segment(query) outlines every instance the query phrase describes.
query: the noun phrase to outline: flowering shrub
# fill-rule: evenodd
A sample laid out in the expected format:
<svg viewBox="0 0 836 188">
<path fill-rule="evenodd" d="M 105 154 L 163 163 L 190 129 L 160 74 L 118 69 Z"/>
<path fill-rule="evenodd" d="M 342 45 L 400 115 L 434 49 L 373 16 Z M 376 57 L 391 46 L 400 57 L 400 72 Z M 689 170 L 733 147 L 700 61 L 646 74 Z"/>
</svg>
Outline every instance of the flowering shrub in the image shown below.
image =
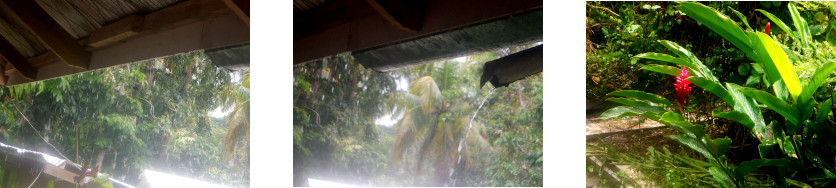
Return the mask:
<svg viewBox="0 0 836 188">
<path fill-rule="evenodd" d="M 677 77 L 676 75 L 676 82 L 675 80 L 674 86 L 676 94 L 677 102 L 681 105 L 679 106 L 684 106 L 685 102 L 685 99 L 687 99 L 688 95 L 692 88 L 689 85 L 692 83 L 686 79 L 690 76 L 686 67 L 682 67 L 681 71 Z"/>
<path fill-rule="evenodd" d="M 765 28 L 763 33 L 755 32 L 748 24 L 744 15 L 736 12 L 737 16 L 749 28 L 745 30 L 728 17 L 717 11 L 698 3 L 681 2 L 677 9 L 719 34 L 746 54 L 747 58 L 763 69 L 763 82 L 771 92 L 729 83 L 722 84 L 706 66 L 692 53 L 674 42 L 663 40 L 658 41 L 675 55 L 652 53 L 639 54 L 634 57 L 655 60 L 684 66 L 680 69 L 664 64 L 646 65 L 641 69 L 676 76 L 675 90 L 681 107 L 691 89 L 688 84 L 693 84 L 721 98 L 729 107 L 728 111 L 715 110 L 711 115 L 735 121 L 748 128 L 760 143 L 758 147 L 761 158 L 744 162 L 735 167 L 727 162 L 725 156 L 732 141 L 727 138 L 713 139 L 706 135 L 701 127 L 686 120 L 679 114 L 666 107 L 674 107 L 668 100 L 658 95 L 637 91 L 617 91 L 608 95 L 622 97 L 607 99 L 624 105 L 608 110 L 600 118 L 607 118 L 638 115 L 657 121 L 683 134 L 669 137 L 701 153 L 712 166 L 706 170 L 724 187 L 748 187 L 744 177 L 762 166 L 778 187 L 786 187 L 790 184 L 805 187 L 812 185 L 826 186 L 836 179 L 836 136 L 836 125 L 831 121 L 824 121 L 830 118 L 832 100 L 827 98 L 821 103 L 813 95 L 828 78 L 836 67 L 836 62 L 830 60 L 817 67 L 810 77 L 799 77 L 792 62 L 803 63 L 794 55 L 815 56 L 821 53 L 803 47 L 800 51 L 784 48 L 769 33 L 770 22 Z M 794 3 L 790 2 L 788 6 L 795 26 L 795 32 L 781 21 L 767 12 L 760 10 L 790 36 L 795 44 L 811 48 L 813 42 L 805 20 L 801 17 Z M 762 114 L 761 107 L 776 112 L 780 118 L 771 118 Z"/>
</svg>

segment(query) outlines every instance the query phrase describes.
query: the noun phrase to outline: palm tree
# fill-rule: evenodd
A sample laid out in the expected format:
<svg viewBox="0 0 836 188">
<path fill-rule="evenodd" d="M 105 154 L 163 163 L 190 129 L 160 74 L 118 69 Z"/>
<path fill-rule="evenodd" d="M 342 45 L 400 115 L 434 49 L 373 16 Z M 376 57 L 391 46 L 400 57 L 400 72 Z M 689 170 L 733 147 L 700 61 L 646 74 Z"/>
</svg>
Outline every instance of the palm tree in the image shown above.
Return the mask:
<svg viewBox="0 0 836 188">
<path fill-rule="evenodd" d="M 478 131 L 478 127 L 470 129 L 471 133 L 466 143 L 459 146 L 461 138 L 465 136 L 470 120 L 464 113 L 471 110 L 452 110 L 451 106 L 444 98 L 438 86 L 431 76 L 426 76 L 410 82 L 411 87 L 409 93 L 404 93 L 400 95 L 401 106 L 405 106 L 404 110 L 404 116 L 398 123 L 398 130 L 392 153 L 392 161 L 396 167 L 403 162 L 404 154 L 408 152 L 411 146 L 417 142 L 417 158 L 416 171 L 420 172 L 425 160 L 430 159 L 434 166 L 433 185 L 442 186 L 449 182 L 451 166 L 458 164 L 459 151 L 463 153 L 462 160 L 466 161 L 469 149 L 468 144 L 477 144 L 484 147 L 489 147 L 486 141 Z M 450 85 L 445 88 L 454 88 Z M 453 74 L 449 71 L 439 71 L 445 72 Z"/>
<path fill-rule="evenodd" d="M 222 148 L 224 159 L 228 159 L 233 153 L 238 142 L 243 139 L 248 140 L 249 136 L 250 123 L 249 122 L 249 83 L 250 81 L 249 72 L 245 72 L 242 77 L 242 85 L 234 85 L 232 84 L 224 86 L 221 96 L 222 98 L 226 99 L 223 105 L 224 110 L 232 109 L 232 112 L 227 116 L 225 121 L 228 128 L 227 134 L 225 136 Z"/>
</svg>

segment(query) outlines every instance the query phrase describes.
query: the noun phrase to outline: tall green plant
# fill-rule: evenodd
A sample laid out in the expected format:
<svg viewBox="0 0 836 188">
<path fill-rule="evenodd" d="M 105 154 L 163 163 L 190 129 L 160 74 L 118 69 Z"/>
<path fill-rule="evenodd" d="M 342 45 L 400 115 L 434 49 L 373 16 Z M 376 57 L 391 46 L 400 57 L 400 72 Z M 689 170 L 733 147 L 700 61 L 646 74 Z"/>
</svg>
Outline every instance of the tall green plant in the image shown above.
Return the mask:
<svg viewBox="0 0 836 188">
<path fill-rule="evenodd" d="M 723 154 L 728 150 L 729 139 L 712 139 L 705 135 L 701 127 L 691 124 L 680 115 L 668 109 L 670 102 L 658 95 L 636 91 L 617 91 L 609 95 L 623 97 L 607 99 L 626 105 L 614 108 L 601 115 L 602 119 L 634 115 L 640 115 L 662 123 L 682 133 L 671 138 L 701 153 L 714 166 L 708 169 L 716 180 L 726 187 L 747 187 L 744 176 L 758 168 L 765 167 L 778 186 L 785 187 L 789 184 L 803 185 L 816 183 L 820 185 L 826 184 L 835 178 L 833 157 L 836 152 L 836 140 L 827 135 L 836 134 L 836 129 L 825 122 L 830 112 L 831 99 L 819 103 L 812 95 L 831 74 L 836 66 L 835 62 L 828 62 L 817 68 L 811 78 L 801 79 L 797 76 L 792 60 L 778 42 L 770 35 L 754 31 L 741 29 L 739 25 L 718 11 L 698 3 L 684 2 L 676 8 L 721 35 L 745 53 L 748 58 L 764 69 L 764 82 L 772 89 L 772 93 L 731 83 L 721 84 L 706 66 L 687 50 L 670 41 L 661 41 L 676 57 L 667 54 L 649 53 L 637 55 L 636 58 L 651 59 L 687 67 L 695 74 L 687 79 L 697 86 L 716 95 L 728 104 L 731 110 L 724 112 L 716 110 L 711 114 L 717 117 L 733 120 L 752 130 L 752 134 L 760 140 L 759 150 L 761 159 L 746 161 L 735 167 L 726 162 Z M 788 4 L 797 31 L 790 31 L 784 22 L 775 22 L 803 46 L 809 46 L 809 30 L 792 2 Z M 677 76 L 677 69 L 673 66 L 658 64 L 645 66 L 641 69 Z M 765 108 L 778 113 L 780 118 L 766 120 L 759 108 Z M 761 10 L 770 20 L 775 17 Z"/>
</svg>

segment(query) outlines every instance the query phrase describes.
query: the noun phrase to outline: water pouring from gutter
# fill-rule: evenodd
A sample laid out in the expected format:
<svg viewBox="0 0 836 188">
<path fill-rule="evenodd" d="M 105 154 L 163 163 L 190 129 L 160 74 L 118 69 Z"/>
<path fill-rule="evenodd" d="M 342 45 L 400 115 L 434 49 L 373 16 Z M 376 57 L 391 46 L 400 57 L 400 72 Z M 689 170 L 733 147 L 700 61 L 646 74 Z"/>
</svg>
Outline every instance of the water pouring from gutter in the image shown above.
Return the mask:
<svg viewBox="0 0 836 188">
<path fill-rule="evenodd" d="M 455 171 L 455 167 L 459 166 L 461 164 L 462 154 L 461 152 L 464 144 L 464 142 L 469 136 L 471 131 L 470 131 L 473 126 L 473 122 L 486 101 L 496 89 L 497 88 L 494 88 L 490 90 L 490 91 L 485 97 L 482 101 L 472 117 L 469 124 L 468 128 L 467 128 L 465 136 L 461 138 L 457 148 L 457 160 L 456 165 L 452 166 L 450 172 L 449 177 L 453 180 L 452 185 L 455 186 L 456 180 L 453 176 Z"/>
</svg>

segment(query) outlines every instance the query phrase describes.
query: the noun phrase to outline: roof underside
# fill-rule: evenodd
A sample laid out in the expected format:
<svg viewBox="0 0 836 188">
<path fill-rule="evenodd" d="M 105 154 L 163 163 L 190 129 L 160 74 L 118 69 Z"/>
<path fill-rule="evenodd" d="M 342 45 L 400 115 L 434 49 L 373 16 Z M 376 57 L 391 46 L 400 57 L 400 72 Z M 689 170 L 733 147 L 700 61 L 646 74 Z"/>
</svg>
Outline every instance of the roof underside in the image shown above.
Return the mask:
<svg viewBox="0 0 836 188">
<path fill-rule="evenodd" d="M 298 64 L 318 60 L 325 57 L 348 52 L 354 56 L 356 61 L 365 67 L 380 71 L 387 71 L 421 64 L 444 58 L 456 57 L 535 41 L 542 40 L 542 25 L 543 21 L 542 0 L 520 0 L 516 1 L 498 0 L 427 0 L 407 1 L 385 0 L 294 0 L 294 64 Z"/>
<path fill-rule="evenodd" d="M 36 0 L 32 1 L 0 0 L 0 71 L 0 85 L 12 85 L 46 79 L 153 58 L 197 50 L 223 48 L 249 43 L 249 0 Z"/>
</svg>

